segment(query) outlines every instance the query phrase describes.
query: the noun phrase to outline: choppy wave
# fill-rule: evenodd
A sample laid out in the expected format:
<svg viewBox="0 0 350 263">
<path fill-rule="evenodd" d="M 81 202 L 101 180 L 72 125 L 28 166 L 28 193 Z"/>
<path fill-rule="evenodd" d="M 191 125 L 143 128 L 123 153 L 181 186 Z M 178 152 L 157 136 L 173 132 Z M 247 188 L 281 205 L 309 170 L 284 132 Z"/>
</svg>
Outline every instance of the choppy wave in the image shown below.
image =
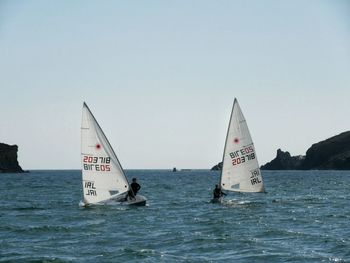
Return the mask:
<svg viewBox="0 0 350 263">
<path fill-rule="evenodd" d="M 0 190 L 4 199 L 0 203 L 0 262 L 224 262 L 350 262 L 350 232 L 349 227 L 350 211 L 348 203 L 350 199 L 350 176 L 343 172 L 332 172 L 332 180 L 329 179 L 329 173 L 316 172 L 290 171 L 287 176 L 272 172 L 262 171 L 268 195 L 229 194 L 221 204 L 210 203 L 212 188 L 218 180 L 218 174 L 210 171 L 194 171 L 183 173 L 172 173 L 168 171 L 148 171 L 136 170 L 127 172 L 128 177 L 137 177 L 142 185 L 141 194 L 148 198 L 148 207 L 129 207 L 117 205 L 82 208 L 78 204 L 82 197 L 80 171 L 46 171 L 34 172 L 21 176 L 2 175 Z"/>
</svg>

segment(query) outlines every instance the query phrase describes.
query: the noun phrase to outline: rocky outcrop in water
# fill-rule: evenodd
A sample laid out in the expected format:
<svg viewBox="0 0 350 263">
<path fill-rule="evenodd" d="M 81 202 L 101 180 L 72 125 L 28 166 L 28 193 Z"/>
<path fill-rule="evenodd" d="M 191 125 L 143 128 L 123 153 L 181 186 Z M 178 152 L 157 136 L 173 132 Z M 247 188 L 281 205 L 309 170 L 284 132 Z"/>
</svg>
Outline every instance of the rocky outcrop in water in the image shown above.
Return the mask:
<svg viewBox="0 0 350 263">
<path fill-rule="evenodd" d="M 289 152 L 284 152 L 278 149 L 276 158 L 261 167 L 261 169 L 270 170 L 350 170 L 350 131 L 348 131 L 312 145 L 307 151 L 305 156 L 290 156 Z"/>
<path fill-rule="evenodd" d="M 262 166 L 261 165 L 261 169 L 268 170 L 296 170 L 301 168 L 303 161 L 305 158 L 305 156 L 300 156 L 302 155 L 296 156 L 291 156 L 289 152 L 287 151 L 285 152 L 278 148 L 276 158 Z"/>
<path fill-rule="evenodd" d="M 277 152 L 276 158 L 262 166 L 261 169 L 266 170 L 350 170 L 350 130 L 320 142 L 314 144 L 307 150 L 306 155 L 291 156 L 289 152 L 278 149 Z M 222 161 L 220 163 L 214 166 L 211 170 L 222 170 Z"/>
<path fill-rule="evenodd" d="M 219 163 L 211 168 L 212 171 L 218 170 L 222 170 L 222 166 L 223 164 L 224 163 L 220 162 Z"/>
<path fill-rule="evenodd" d="M 348 131 L 315 144 L 314 144 L 307 150 L 305 159 L 302 166 L 303 169 L 308 169 L 331 170 L 329 169 L 338 170 L 350 170 L 350 131 Z"/>
<path fill-rule="evenodd" d="M 16 145 L 9 145 L 2 143 L 0 143 L 0 173 L 19 173 L 24 172 L 20 166 L 19 166 L 17 158 L 18 146 Z"/>
</svg>

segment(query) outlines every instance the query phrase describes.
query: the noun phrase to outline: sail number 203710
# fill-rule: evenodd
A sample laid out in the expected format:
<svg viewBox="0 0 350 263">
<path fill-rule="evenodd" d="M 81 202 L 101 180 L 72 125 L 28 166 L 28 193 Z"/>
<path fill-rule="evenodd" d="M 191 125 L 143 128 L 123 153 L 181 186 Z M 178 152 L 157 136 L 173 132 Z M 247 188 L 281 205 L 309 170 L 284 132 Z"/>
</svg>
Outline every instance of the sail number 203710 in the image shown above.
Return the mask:
<svg viewBox="0 0 350 263">
<path fill-rule="evenodd" d="M 99 171 L 103 172 L 106 171 L 106 172 L 110 171 L 110 162 L 111 158 L 109 157 L 99 157 L 87 156 L 83 156 L 83 166 L 84 170 L 95 171 Z"/>
</svg>

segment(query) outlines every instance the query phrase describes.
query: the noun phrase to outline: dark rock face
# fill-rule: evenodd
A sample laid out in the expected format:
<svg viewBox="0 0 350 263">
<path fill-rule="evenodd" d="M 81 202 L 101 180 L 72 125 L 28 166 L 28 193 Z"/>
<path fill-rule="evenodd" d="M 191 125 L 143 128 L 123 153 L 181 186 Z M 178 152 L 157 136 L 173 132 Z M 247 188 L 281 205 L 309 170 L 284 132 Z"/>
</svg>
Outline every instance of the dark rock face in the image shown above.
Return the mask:
<svg viewBox="0 0 350 263">
<path fill-rule="evenodd" d="M 288 151 L 285 152 L 278 148 L 276 158 L 262 166 L 261 169 L 266 170 L 350 170 L 350 131 L 348 131 L 312 145 L 307 151 L 305 156 L 300 155 L 298 156 L 291 156 Z M 213 170 L 222 170 L 222 162 L 210 169 Z"/>
<path fill-rule="evenodd" d="M 221 162 L 211 168 L 212 171 L 221 170 L 222 170 L 222 167 L 223 163 Z"/>
<path fill-rule="evenodd" d="M 305 157 L 303 156 L 294 156 L 292 157 L 288 151 L 285 152 L 280 149 L 278 149 L 276 158 L 262 166 L 261 165 L 261 169 L 268 170 L 295 170 L 300 169 L 300 168 Z"/>
<path fill-rule="evenodd" d="M 340 170 L 350 170 L 350 131 L 348 131 L 312 145 L 307 151 L 305 156 L 290 156 L 289 152 L 284 152 L 278 149 L 276 158 L 270 162 L 262 166 L 261 169 L 270 170 Z"/>
<path fill-rule="evenodd" d="M 303 169 L 312 169 L 327 170 L 331 169 L 344 170 L 350 170 L 350 131 L 348 131 L 320 142 L 312 145 L 307 151 L 305 160 L 303 163 Z"/>
<path fill-rule="evenodd" d="M 1 143 L 0 144 L 0 173 L 17 173 L 24 172 L 18 163 L 17 156 L 18 146 L 16 145 L 9 145 Z"/>
</svg>

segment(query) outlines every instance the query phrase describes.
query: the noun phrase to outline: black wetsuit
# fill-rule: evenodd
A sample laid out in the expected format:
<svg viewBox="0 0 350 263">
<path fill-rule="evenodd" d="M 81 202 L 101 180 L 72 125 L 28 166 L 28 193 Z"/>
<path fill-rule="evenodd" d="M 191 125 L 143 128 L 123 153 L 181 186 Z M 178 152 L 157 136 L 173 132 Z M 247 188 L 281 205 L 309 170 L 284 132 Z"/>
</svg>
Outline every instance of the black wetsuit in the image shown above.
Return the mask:
<svg viewBox="0 0 350 263">
<path fill-rule="evenodd" d="M 215 188 L 213 191 L 213 197 L 215 198 L 219 198 L 224 195 L 226 195 L 226 194 L 222 192 L 220 188 Z"/>
<path fill-rule="evenodd" d="M 129 196 L 134 197 L 135 197 L 137 193 L 141 188 L 141 186 L 136 182 L 134 182 L 130 184 L 131 190 L 129 192 Z"/>
</svg>

